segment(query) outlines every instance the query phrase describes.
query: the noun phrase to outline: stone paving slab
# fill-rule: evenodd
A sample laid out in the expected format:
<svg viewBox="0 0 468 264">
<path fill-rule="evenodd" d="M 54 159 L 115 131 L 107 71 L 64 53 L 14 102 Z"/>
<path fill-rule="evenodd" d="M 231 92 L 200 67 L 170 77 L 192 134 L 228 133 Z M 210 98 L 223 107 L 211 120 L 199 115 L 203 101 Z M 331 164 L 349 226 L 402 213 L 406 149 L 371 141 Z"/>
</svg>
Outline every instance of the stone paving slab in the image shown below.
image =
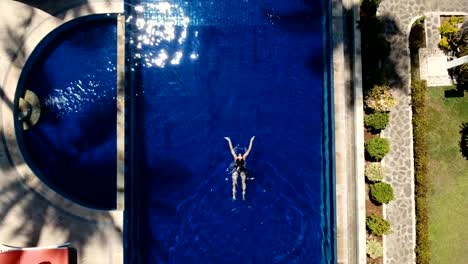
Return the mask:
<svg viewBox="0 0 468 264">
<path fill-rule="evenodd" d="M 446 67 L 447 63 L 447 58 L 445 54 L 438 48 L 434 49 L 422 48 L 419 50 L 420 74 L 420 79 L 426 80 L 428 87 L 452 85 L 453 81 L 449 75 Z"/>
</svg>

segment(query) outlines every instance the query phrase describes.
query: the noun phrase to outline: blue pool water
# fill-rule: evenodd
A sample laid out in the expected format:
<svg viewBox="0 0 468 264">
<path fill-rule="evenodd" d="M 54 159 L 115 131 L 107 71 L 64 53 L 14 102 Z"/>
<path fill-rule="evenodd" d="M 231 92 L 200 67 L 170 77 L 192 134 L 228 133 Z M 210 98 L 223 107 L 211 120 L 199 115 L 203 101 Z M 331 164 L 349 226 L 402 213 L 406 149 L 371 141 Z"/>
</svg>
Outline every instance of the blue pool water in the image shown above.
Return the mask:
<svg viewBox="0 0 468 264">
<path fill-rule="evenodd" d="M 43 181 L 60 193 L 74 201 L 90 207 L 105 209 L 115 208 L 116 202 L 116 44 L 116 17 L 89 16 L 67 23 L 48 35 L 35 50 L 22 73 L 17 96 L 21 96 L 25 88 L 37 94 L 41 102 L 42 110 L 39 123 L 29 130 L 19 133 L 18 137 L 26 160 Z M 21 124 L 17 123 L 17 130 L 21 132 Z"/>
<path fill-rule="evenodd" d="M 127 144 L 131 159 L 127 160 L 127 261 L 133 263 L 334 263 L 333 207 L 330 166 L 329 94 L 326 36 L 326 10 L 320 1 L 286 1 L 280 0 L 258 1 L 220 1 L 194 0 L 190 1 L 171 1 L 170 6 L 163 1 L 136 1 L 126 7 L 127 24 L 126 70 L 128 115 Z M 252 136 L 256 136 L 251 153 L 247 159 L 248 174 L 246 200 L 242 201 L 240 178 L 237 188 L 237 200 L 232 202 L 230 166 L 233 160 L 225 136 L 229 136 L 242 152 Z"/>
<path fill-rule="evenodd" d="M 321 1 L 307 0 L 294 1 L 268 0 L 213 1 L 209 0 L 137 1 L 126 4 L 126 119 L 125 160 L 126 166 L 125 255 L 128 263 L 335 263 L 335 259 L 331 117 L 329 49 L 327 27 L 328 11 Z M 102 209 L 116 208 L 116 32 L 115 17 L 92 16 L 68 23 L 48 36 L 32 54 L 21 76 L 17 97 L 26 89 L 36 92 L 42 103 L 42 113 L 39 123 L 31 129 L 18 134 L 19 142 L 28 163 L 44 182 L 67 197 L 84 205 Z M 244 152 L 252 135 L 256 137 L 247 162 L 248 173 L 246 199 L 242 201 L 241 178 L 237 179 L 237 200 L 232 201 L 231 171 L 233 160 L 225 136 L 231 138 L 238 151 Z M 22 131 L 19 122 L 16 129 Z"/>
</svg>

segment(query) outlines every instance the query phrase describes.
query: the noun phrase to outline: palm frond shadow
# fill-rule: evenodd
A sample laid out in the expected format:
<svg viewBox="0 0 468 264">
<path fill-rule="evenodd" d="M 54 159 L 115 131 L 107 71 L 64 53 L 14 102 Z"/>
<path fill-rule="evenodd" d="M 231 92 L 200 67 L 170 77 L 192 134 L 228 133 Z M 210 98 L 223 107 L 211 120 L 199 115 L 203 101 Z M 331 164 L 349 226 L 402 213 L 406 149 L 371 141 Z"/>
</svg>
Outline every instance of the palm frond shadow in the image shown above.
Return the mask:
<svg viewBox="0 0 468 264">
<path fill-rule="evenodd" d="M 0 190 L 0 223 L 4 224 L 7 223 L 11 228 L 7 232 L 8 234 L 1 239 L 23 241 L 23 244 L 13 246 L 28 247 L 38 246 L 41 240 L 44 240 L 43 235 L 48 233 L 43 230 L 52 230 L 62 240 L 58 241 L 54 241 L 54 244 L 60 244 L 68 242 L 79 251 L 80 255 L 85 253 L 87 244 L 92 240 L 97 240 L 104 245 L 109 242 L 109 232 L 114 233 L 113 236 L 121 237 L 122 231 L 117 227 L 109 213 L 102 214 L 93 221 L 75 216 L 61 209 L 54 206 L 40 195 L 28 189 L 19 181 L 15 180 Z M 50 240 L 49 236 L 46 240 Z M 11 219 L 15 220 L 13 223 Z"/>
<path fill-rule="evenodd" d="M 14 0 L 16 1 L 41 10 L 60 19 L 64 19 L 69 11 L 71 12 L 73 17 L 78 17 L 84 14 L 94 13 L 92 8 L 88 0 L 70 0 L 66 1 L 56 0 L 43 0 L 39 1 L 31 0 Z M 104 0 L 108 4 L 112 2 L 112 0 Z M 80 8 L 74 8 L 78 6 Z"/>
</svg>

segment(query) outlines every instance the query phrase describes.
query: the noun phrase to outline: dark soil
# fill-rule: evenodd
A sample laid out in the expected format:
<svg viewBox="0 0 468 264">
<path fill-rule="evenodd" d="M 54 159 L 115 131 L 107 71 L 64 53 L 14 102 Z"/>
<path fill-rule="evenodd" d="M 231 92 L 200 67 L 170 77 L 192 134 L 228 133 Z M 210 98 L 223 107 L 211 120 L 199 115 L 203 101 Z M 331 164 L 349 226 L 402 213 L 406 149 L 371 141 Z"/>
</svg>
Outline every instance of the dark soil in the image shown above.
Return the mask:
<svg viewBox="0 0 468 264">
<path fill-rule="evenodd" d="M 377 133 L 373 133 L 369 131 L 366 129 L 365 128 L 364 135 L 364 140 L 366 141 L 375 137 L 379 137 L 379 134 Z"/>
<path fill-rule="evenodd" d="M 369 184 L 366 183 L 366 199 L 365 203 L 366 205 L 366 215 L 377 214 L 375 215 L 383 216 L 382 210 L 382 206 L 380 205 L 375 205 L 370 199 L 368 194 L 369 192 Z"/>
<path fill-rule="evenodd" d="M 371 264 L 383 264 L 383 257 L 375 258 L 377 259 L 372 259 L 368 257 L 367 256 L 367 260 L 366 263 Z"/>
<path fill-rule="evenodd" d="M 365 201 L 366 211 L 366 216 L 373 214 L 381 216 L 383 216 L 382 206 L 381 205 L 377 205 L 372 202 L 369 197 L 369 184 L 372 184 L 367 181 L 366 182 L 366 187 L 365 185 L 366 191 Z M 375 137 L 379 137 L 381 135 L 373 133 L 372 133 L 365 129 L 364 133 L 364 137 L 365 141 Z M 383 264 L 383 257 L 381 257 L 374 259 L 367 257 L 367 261 L 365 262 L 372 264 Z M 382 242 L 383 238 L 380 236 L 373 236 L 369 234 L 367 236 L 368 238 L 372 237 L 381 242 Z"/>
</svg>

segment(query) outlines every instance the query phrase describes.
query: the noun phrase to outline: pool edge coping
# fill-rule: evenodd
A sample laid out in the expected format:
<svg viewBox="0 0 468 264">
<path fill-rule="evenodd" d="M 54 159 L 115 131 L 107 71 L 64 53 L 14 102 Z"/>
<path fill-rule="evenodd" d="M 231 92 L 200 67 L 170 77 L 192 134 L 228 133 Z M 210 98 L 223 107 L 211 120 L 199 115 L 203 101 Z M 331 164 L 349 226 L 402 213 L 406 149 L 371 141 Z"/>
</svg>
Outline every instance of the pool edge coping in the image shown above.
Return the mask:
<svg viewBox="0 0 468 264">
<path fill-rule="evenodd" d="M 357 21 L 359 17 L 360 0 L 334 0 L 332 17 L 334 29 L 333 33 L 335 48 L 333 52 L 335 113 L 335 143 L 336 191 L 336 216 L 337 263 L 357 263 L 364 264 L 366 260 L 365 198 L 364 165 L 363 107 L 360 39 L 360 32 L 357 27 Z M 347 19 L 352 19 L 352 29 L 346 26 Z M 354 105 L 348 109 L 348 104 L 347 100 L 352 100 Z M 345 8 L 351 14 L 344 14 Z M 353 134 L 348 137 L 347 133 Z"/>
</svg>

